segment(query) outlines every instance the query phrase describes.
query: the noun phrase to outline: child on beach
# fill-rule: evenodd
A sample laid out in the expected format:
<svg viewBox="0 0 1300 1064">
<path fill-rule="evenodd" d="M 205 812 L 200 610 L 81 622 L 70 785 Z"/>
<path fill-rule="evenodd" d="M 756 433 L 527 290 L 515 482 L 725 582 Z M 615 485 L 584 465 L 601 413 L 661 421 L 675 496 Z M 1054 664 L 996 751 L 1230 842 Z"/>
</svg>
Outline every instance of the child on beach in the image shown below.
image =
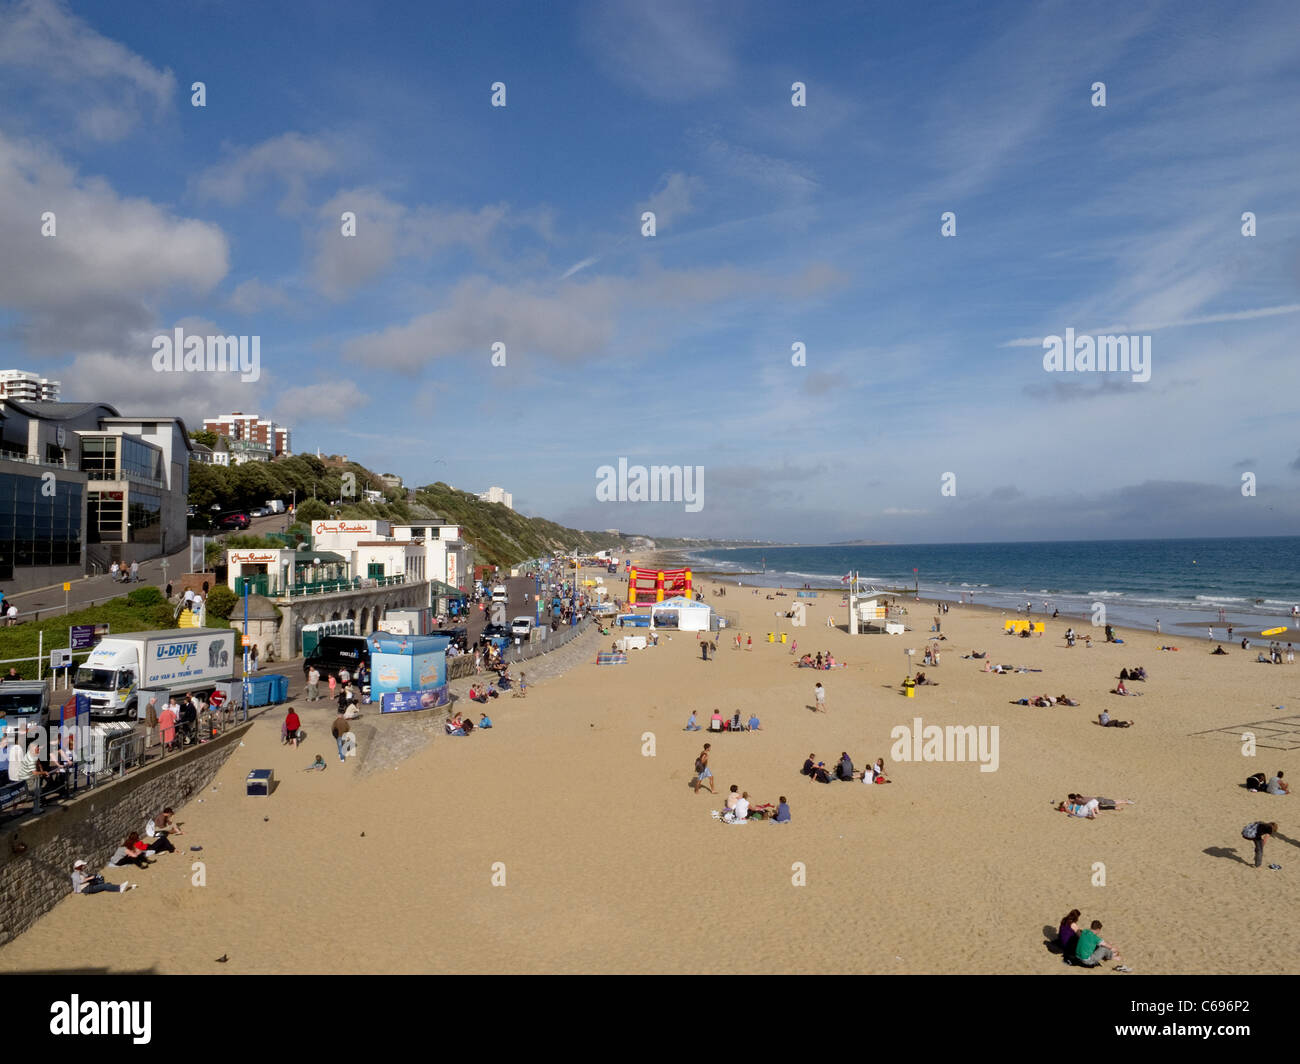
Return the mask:
<svg viewBox="0 0 1300 1064">
<path fill-rule="evenodd" d="M 817 712 L 826 712 L 825 691 L 822 684 L 819 682 L 815 684 L 814 693 Z"/>
</svg>

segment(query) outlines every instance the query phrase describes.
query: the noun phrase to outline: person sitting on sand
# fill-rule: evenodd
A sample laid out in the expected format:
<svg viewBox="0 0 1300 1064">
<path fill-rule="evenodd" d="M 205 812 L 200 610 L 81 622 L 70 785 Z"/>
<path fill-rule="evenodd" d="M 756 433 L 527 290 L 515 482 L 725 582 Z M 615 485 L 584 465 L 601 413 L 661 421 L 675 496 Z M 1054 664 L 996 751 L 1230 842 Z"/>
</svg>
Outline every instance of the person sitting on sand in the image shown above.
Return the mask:
<svg viewBox="0 0 1300 1064">
<path fill-rule="evenodd" d="M 736 709 L 730 722 L 730 731 L 736 732 L 745 730 L 745 729 L 740 720 L 740 711 Z"/>
<path fill-rule="evenodd" d="M 835 778 L 841 781 L 850 782 L 856 779 L 861 779 L 860 774 L 855 772 L 851 758 L 846 751 L 841 753 L 841 758 L 837 764 L 835 772 Z"/>
<path fill-rule="evenodd" d="M 1282 796 L 1289 795 L 1289 786 L 1283 779 L 1283 770 L 1278 770 L 1275 776 L 1269 780 L 1266 786 L 1266 792 L 1272 795 Z"/>
<path fill-rule="evenodd" d="M 1079 933 L 1077 922 L 1081 914 L 1078 909 L 1073 909 L 1061 920 L 1058 930 L 1058 940 L 1064 954 L 1068 956 L 1072 955 L 1072 949 Z"/>
<path fill-rule="evenodd" d="M 480 720 L 476 726 L 480 729 L 490 729 L 493 727 L 493 723 L 486 713 L 481 713 Z"/>
<path fill-rule="evenodd" d="M 1130 679 L 1143 682 L 1147 681 L 1147 674 L 1144 667 L 1138 666 L 1130 671 Z"/>
<path fill-rule="evenodd" d="M 801 770 L 801 774 L 808 776 L 811 780 L 814 776 L 817 763 L 815 753 L 810 753 Z"/>
<path fill-rule="evenodd" d="M 154 856 L 154 851 L 150 850 L 143 842 L 137 832 L 132 832 L 126 838 L 123 843 L 114 853 L 110 859 L 109 864 L 115 866 L 134 864 L 141 868 L 148 868 L 152 862 L 148 859 Z"/>
<path fill-rule="evenodd" d="M 715 708 L 711 717 L 709 729 L 711 731 L 719 732 L 724 730 L 724 722 L 719 710 Z"/>
<path fill-rule="evenodd" d="M 1116 688 L 1112 690 L 1112 693 L 1123 696 L 1127 696 L 1128 692 L 1124 684 L 1123 678 L 1118 683 Z"/>
<path fill-rule="evenodd" d="M 1246 790 L 1250 792 L 1265 792 L 1267 787 L 1267 779 L 1264 773 L 1258 772 L 1247 778 L 1245 786 Z"/>
<path fill-rule="evenodd" d="M 1122 682 L 1130 679 L 1130 674 L 1128 668 L 1122 668 L 1118 678 Z"/>
<path fill-rule="evenodd" d="M 88 873 L 87 861 L 78 859 L 74 864 L 71 877 L 72 885 L 72 893 L 77 894 L 93 894 L 103 892 L 123 892 L 134 889 L 138 885 L 128 882 L 118 885 L 105 881 L 101 875 Z"/>
<path fill-rule="evenodd" d="M 817 652 L 815 659 L 815 663 L 814 667 L 819 670 L 823 668 L 823 658 L 821 652 Z"/>
<path fill-rule="evenodd" d="M 1218 656 L 1222 655 L 1227 655 L 1228 651 L 1227 653 L 1220 643 L 1210 654 Z"/>
<path fill-rule="evenodd" d="M 883 768 L 883 758 L 878 758 L 868 769 L 864 770 L 861 777 L 864 784 L 886 784 L 894 782 L 888 778 Z"/>
<path fill-rule="evenodd" d="M 776 813 L 773 819 L 778 823 L 788 823 L 792 820 L 786 796 L 780 796 Z"/>
<path fill-rule="evenodd" d="M 752 712 L 747 724 L 747 728 L 751 731 L 761 730 L 761 722 L 756 713 Z"/>
<path fill-rule="evenodd" d="M 729 789 L 729 793 L 725 801 L 725 807 L 727 812 L 733 812 L 735 809 L 741 797 L 738 785 L 732 784 Z"/>
<path fill-rule="evenodd" d="M 459 712 L 455 712 L 445 723 L 445 730 L 448 735 L 457 736 L 464 736 L 467 734 L 464 727 L 464 720 Z"/>
<path fill-rule="evenodd" d="M 689 731 L 697 731 L 701 729 L 697 722 L 697 716 L 696 711 L 692 710 L 684 730 Z"/>
<path fill-rule="evenodd" d="M 1130 727 L 1135 723 L 1131 720 L 1113 720 L 1104 709 L 1098 716 L 1098 723 L 1103 727 L 1114 727 L 1125 728 Z"/>
<path fill-rule="evenodd" d="M 1096 967 L 1105 961 L 1114 960 L 1120 963 L 1120 970 L 1127 970 L 1123 964 L 1123 959 L 1116 948 L 1103 940 L 1099 933 L 1104 925 L 1098 920 L 1093 920 L 1089 929 L 1080 931 L 1077 937 L 1074 955 L 1078 963 L 1085 967 Z"/>
</svg>

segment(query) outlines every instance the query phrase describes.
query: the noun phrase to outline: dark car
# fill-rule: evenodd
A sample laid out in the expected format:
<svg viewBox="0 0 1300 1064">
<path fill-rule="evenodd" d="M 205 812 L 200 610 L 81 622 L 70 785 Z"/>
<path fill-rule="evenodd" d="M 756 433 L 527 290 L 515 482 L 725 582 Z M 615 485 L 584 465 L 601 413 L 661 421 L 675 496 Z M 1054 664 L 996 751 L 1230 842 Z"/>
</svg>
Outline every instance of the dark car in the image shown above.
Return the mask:
<svg viewBox="0 0 1300 1064">
<path fill-rule="evenodd" d="M 240 512 L 225 515 L 219 519 L 218 526 L 223 529 L 231 529 L 244 530 L 248 528 L 250 524 L 250 518 L 248 514 Z"/>
<path fill-rule="evenodd" d="M 368 642 L 364 636 L 352 635 L 331 635 L 323 637 L 306 658 L 303 665 L 304 679 L 312 666 L 316 666 L 324 682 L 330 673 L 336 673 L 341 669 L 346 669 L 354 678 L 359 664 L 364 663 L 368 671 L 370 667 L 370 652 Z"/>
<path fill-rule="evenodd" d="M 482 632 L 482 637 L 486 639 L 499 638 L 509 639 L 510 635 L 510 630 L 506 625 L 492 624 L 485 626 Z"/>
</svg>

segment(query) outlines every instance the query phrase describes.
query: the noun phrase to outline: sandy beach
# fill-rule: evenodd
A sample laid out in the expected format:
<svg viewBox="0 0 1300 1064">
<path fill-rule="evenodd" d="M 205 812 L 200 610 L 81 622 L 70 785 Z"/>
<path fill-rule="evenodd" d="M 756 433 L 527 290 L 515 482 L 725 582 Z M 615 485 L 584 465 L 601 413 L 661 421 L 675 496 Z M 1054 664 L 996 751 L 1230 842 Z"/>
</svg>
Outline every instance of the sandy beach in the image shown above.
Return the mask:
<svg viewBox="0 0 1300 1064">
<path fill-rule="evenodd" d="M 298 751 L 279 744 L 279 712 L 260 719 L 206 793 L 180 810 L 182 851 L 131 877 L 142 888 L 124 896 L 69 897 L 0 953 L 2 971 L 66 965 L 174 973 L 677 972 L 1078 973 L 1044 948 L 1044 932 L 1073 907 L 1098 920 L 1138 974 L 1300 972 L 1300 935 L 1289 924 L 1300 895 L 1300 813 L 1289 799 L 1245 792 L 1248 774 L 1300 773 L 1300 669 L 1255 663 L 1255 650 L 1214 657 L 1203 634 L 1118 631 L 1122 644 L 1064 645 L 1064 618 L 1033 639 L 1006 637 L 1000 612 L 954 604 L 942 620 L 941 666 L 924 670 L 939 684 L 901 696 L 907 646 L 919 664 L 934 610 L 912 603 L 906 636 L 849 635 L 839 592 L 821 593 L 800 629 L 778 616 L 795 598 L 703 580 L 707 602 L 739 618 L 754 647 L 736 650 L 724 632 L 716 659 L 704 662 L 692 634 L 662 633 L 659 647 L 631 653 L 625 667 L 590 664 L 613 637 L 584 636 L 580 665 L 490 706 L 495 728 L 462 740 L 411 720 L 380 723 L 423 729 L 412 756 L 394 763 L 339 762 L 328 729 L 332 704 L 301 709 L 309 738 Z M 998 764 L 895 761 L 891 730 L 922 724 L 998 727 Z M 809 751 L 830 764 L 846 749 L 858 768 L 883 755 L 893 785 L 814 784 L 798 772 Z M 760 803 L 788 796 L 793 822 L 725 825 L 710 817 L 734 782 Z M 1055 811 L 1068 791 L 1135 799 L 1137 805 L 1087 821 Z M 761 732 L 714 735 L 682 731 L 692 709 L 704 724 L 714 708 L 762 718 Z M 796 668 L 788 646 L 766 643 L 769 630 L 849 664 L 827 672 Z M 1240 827 L 1259 818 L 1281 826 L 1258 871 Z M 712 742 L 717 796 L 692 792 L 693 762 L 704 741 Z M 252 768 L 273 768 L 281 785 L 270 799 L 245 797 L 242 782 Z M 1147 668 L 1140 698 L 1109 695 L 1122 666 Z M 1079 699 L 1078 708 L 1011 706 L 1010 700 L 1045 693 Z M 971 650 L 988 651 L 993 662 L 1044 670 L 1003 676 L 985 673 Z M 1094 723 L 1102 708 L 1136 726 L 1105 730 Z M 827 713 L 812 712 L 816 681 L 827 687 Z M 1258 734 L 1258 756 L 1242 756 L 1242 732 Z M 192 886 L 191 860 L 202 860 L 206 886 Z M 326 772 L 302 772 L 318 752 L 328 761 Z"/>
</svg>

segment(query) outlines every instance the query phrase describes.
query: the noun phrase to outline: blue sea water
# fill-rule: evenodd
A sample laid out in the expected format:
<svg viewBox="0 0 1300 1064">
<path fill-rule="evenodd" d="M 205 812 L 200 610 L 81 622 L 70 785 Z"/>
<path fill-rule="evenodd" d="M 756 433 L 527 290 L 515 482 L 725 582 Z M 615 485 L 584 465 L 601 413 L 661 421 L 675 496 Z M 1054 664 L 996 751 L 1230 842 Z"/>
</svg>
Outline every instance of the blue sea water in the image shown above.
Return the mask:
<svg viewBox="0 0 1300 1064">
<path fill-rule="evenodd" d="M 747 584 L 842 588 L 841 577 L 856 570 L 864 582 L 891 588 L 919 586 L 921 598 L 957 602 L 972 594 L 975 604 L 1015 611 L 1032 602 L 1035 615 L 1057 607 L 1064 616 L 1090 617 L 1097 602 L 1105 603 L 1108 622 L 1152 630 L 1158 618 L 1165 633 L 1182 627 L 1199 636 L 1213 623 L 1222 638 L 1224 621 L 1257 638 L 1260 629 L 1293 624 L 1283 641 L 1300 637 L 1290 618 L 1291 605 L 1300 603 L 1300 537 L 1241 538 L 855 546 L 830 546 L 709 549 L 691 553 L 697 568 L 750 574 L 736 577 Z"/>
</svg>

